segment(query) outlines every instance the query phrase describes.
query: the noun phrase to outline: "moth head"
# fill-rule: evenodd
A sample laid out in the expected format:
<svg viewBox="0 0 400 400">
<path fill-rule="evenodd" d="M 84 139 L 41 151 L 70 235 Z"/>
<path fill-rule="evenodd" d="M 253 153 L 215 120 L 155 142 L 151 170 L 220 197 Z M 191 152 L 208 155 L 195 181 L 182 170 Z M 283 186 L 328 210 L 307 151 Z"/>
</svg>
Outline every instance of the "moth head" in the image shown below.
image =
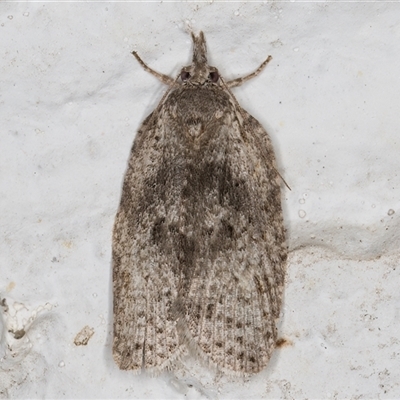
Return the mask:
<svg viewBox="0 0 400 400">
<path fill-rule="evenodd" d="M 218 83 L 220 76 L 218 72 L 217 68 L 208 65 L 207 60 L 207 51 L 205 38 L 203 32 L 200 32 L 199 36 L 195 36 L 192 32 L 193 46 L 193 57 L 192 64 L 181 69 L 180 77 L 181 81 L 185 84 L 197 85 L 216 84 Z"/>
<path fill-rule="evenodd" d="M 197 85 L 211 84 L 214 83 L 214 84 L 218 83 L 220 76 L 217 68 L 206 65 L 202 68 L 195 68 L 197 67 L 192 65 L 182 68 L 180 75 L 180 78 L 183 83 Z"/>
</svg>

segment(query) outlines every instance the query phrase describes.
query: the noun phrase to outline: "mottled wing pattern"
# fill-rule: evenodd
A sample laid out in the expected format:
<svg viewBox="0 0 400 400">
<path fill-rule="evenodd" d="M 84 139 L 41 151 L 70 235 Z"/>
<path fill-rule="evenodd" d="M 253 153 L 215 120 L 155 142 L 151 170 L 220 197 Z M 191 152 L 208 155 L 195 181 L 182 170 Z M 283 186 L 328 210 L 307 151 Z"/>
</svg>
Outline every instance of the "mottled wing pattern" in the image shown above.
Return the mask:
<svg viewBox="0 0 400 400">
<path fill-rule="evenodd" d="M 113 245 L 114 321 L 113 355 L 121 369 L 160 371 L 170 366 L 187 345 L 219 370 L 231 374 L 245 375 L 258 372 L 266 366 L 277 339 L 275 320 L 280 312 L 287 254 L 281 207 L 280 183 L 270 138 L 260 124 L 239 106 L 229 89 L 257 75 L 268 62 L 271 56 L 252 74 L 226 83 L 220 77 L 217 69 L 207 64 L 205 36 L 201 33 L 197 37 L 192 34 L 194 44 L 192 65 L 182 68 L 179 82 L 151 69 L 134 53 L 143 68 L 170 86 L 154 113 L 145 120 L 135 140 L 124 182 L 122 197 L 114 228 Z"/>
<path fill-rule="evenodd" d="M 228 373 L 248 374 L 258 372 L 265 367 L 275 346 L 277 335 L 275 320 L 279 315 L 284 279 L 284 268 L 287 255 L 282 216 L 279 179 L 275 167 L 275 158 L 267 133 L 257 121 L 242 109 L 240 115 L 225 113 L 214 132 L 209 133 L 211 140 L 202 149 L 201 156 L 191 168 L 193 174 L 187 177 L 187 184 L 194 182 L 190 190 L 198 195 L 203 194 L 204 203 L 188 207 L 185 225 L 197 233 L 197 246 L 187 283 L 179 292 L 179 297 L 185 305 L 184 310 L 185 327 L 188 331 L 187 336 L 206 358 L 219 369 Z M 199 177 L 206 181 L 204 185 L 198 186 Z"/>
<path fill-rule="evenodd" d="M 142 368 L 157 371 L 169 366 L 179 354 L 181 348 L 176 327 L 176 318 L 171 311 L 177 296 L 177 280 L 172 259 L 162 252 L 156 243 L 157 225 L 164 217 L 163 196 L 153 196 L 149 195 L 159 170 L 158 165 L 163 156 L 163 131 L 151 114 L 145 121 L 138 133 L 133 146 L 125 179 L 120 206 L 116 218 L 113 236 L 113 278 L 114 300 L 114 335 L 113 352 L 116 363 L 121 369 L 138 370 Z M 161 193 L 163 188 L 159 187 Z"/>
</svg>

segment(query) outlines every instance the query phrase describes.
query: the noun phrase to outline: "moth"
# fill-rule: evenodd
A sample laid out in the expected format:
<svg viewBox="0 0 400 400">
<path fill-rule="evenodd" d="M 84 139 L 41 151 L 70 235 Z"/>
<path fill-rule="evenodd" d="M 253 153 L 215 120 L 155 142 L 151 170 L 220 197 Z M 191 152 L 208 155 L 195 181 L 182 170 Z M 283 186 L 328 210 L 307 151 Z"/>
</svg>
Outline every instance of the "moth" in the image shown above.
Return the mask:
<svg viewBox="0 0 400 400">
<path fill-rule="evenodd" d="M 270 60 L 270 56 L 252 74 L 226 82 L 216 68 L 208 65 L 204 33 L 193 35 L 193 63 L 183 68 L 175 79 L 152 70 L 133 52 L 141 66 L 168 86 L 168 90 L 156 108 L 143 122 L 134 141 L 123 185 L 121 199 L 114 226 L 112 257 L 113 263 L 114 329 L 113 354 L 116 364 L 123 370 L 147 370 L 155 372 L 173 368 L 174 364 L 188 349 L 208 365 L 229 375 L 251 375 L 266 367 L 277 340 L 276 320 L 280 313 L 287 255 L 281 203 L 280 181 L 271 140 L 261 124 L 239 105 L 231 90 L 259 74 Z"/>
</svg>

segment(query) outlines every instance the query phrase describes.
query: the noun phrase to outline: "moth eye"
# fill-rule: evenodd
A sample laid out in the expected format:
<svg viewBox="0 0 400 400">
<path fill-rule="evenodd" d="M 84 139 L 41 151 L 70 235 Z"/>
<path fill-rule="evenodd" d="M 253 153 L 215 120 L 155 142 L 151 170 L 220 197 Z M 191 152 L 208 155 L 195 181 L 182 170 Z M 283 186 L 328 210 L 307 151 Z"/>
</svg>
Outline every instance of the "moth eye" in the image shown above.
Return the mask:
<svg viewBox="0 0 400 400">
<path fill-rule="evenodd" d="M 185 81 L 189 79 L 190 77 L 190 73 L 185 71 L 182 71 L 180 76 L 182 81 Z"/>
<path fill-rule="evenodd" d="M 215 83 L 218 81 L 219 77 L 219 75 L 217 71 L 213 71 L 215 72 L 210 72 L 209 77 L 210 80 Z"/>
</svg>

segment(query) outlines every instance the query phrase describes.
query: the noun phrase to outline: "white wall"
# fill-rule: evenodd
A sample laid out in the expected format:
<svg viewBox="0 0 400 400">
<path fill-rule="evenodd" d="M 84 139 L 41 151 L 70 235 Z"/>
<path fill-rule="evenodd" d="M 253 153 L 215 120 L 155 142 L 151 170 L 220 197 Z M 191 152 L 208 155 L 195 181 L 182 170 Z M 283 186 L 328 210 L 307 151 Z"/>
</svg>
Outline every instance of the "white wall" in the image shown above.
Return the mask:
<svg viewBox="0 0 400 400">
<path fill-rule="evenodd" d="M 0 318 L 0 397 L 93 398 L 228 398 L 392 398 L 400 396 L 399 282 L 400 168 L 399 105 L 400 69 L 400 5 L 395 3 L 290 2 L 254 3 L 25 3 L 1 3 L 0 12 L 0 155 L 0 292 L 5 301 Z M 293 190 L 284 189 L 284 206 L 290 252 L 285 299 L 280 335 L 288 340 L 288 345 L 276 351 L 267 369 L 250 380 L 230 380 L 213 374 L 188 358 L 183 369 L 154 378 L 117 370 L 111 356 L 111 232 L 131 144 L 143 118 L 156 106 L 166 88 L 142 69 L 130 53 L 134 49 L 155 69 L 173 76 L 191 60 L 191 40 L 186 27 L 206 32 L 210 62 L 228 79 L 253 71 L 270 53 L 274 59 L 260 76 L 234 91 L 240 104 L 258 119 L 269 131 L 278 155 L 280 171 Z M 76 346 L 73 339 L 87 325 L 95 330 L 86 346 Z M 26 334 L 18 341 L 11 332 L 24 329 Z"/>
</svg>

